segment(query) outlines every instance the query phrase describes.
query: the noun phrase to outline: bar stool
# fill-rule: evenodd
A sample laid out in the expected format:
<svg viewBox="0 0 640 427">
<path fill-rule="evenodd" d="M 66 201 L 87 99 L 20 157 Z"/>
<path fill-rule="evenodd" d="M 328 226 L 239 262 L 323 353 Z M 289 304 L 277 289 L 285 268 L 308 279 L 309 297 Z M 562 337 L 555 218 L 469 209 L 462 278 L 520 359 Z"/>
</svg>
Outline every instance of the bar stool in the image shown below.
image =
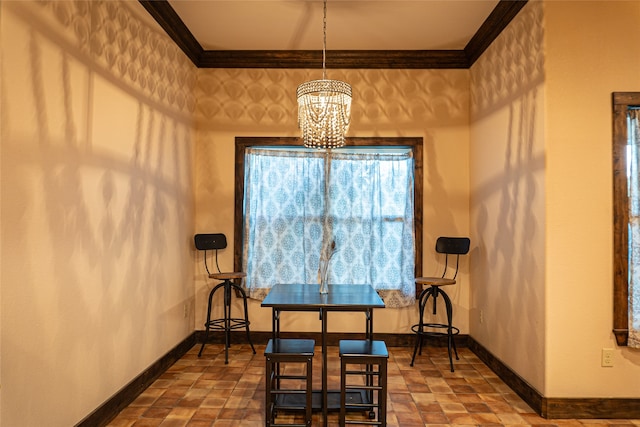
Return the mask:
<svg viewBox="0 0 640 427">
<path fill-rule="evenodd" d="M 455 354 L 456 360 L 459 360 L 454 336 L 459 334 L 459 328 L 452 326 L 453 309 L 451 301 L 447 293 L 440 287 L 455 284 L 459 266 L 459 256 L 468 253 L 470 245 L 469 237 L 439 237 L 436 242 L 436 252 L 445 254 L 445 263 L 442 277 L 419 277 L 415 279 L 416 284 L 422 287 L 427 286 L 421 293 L 419 297 L 419 323 L 412 325 L 411 330 L 417 335 L 410 367 L 414 365 L 416 353 L 422 354 L 423 338 L 430 337 L 446 336 L 451 372 L 454 372 L 452 349 Z M 425 310 L 429 299 L 433 297 L 433 315 L 437 315 L 437 300 L 440 295 L 443 299 L 447 317 L 447 323 L 425 322 Z M 449 255 L 456 255 L 456 261 L 455 274 L 447 279 Z"/>
<path fill-rule="evenodd" d="M 251 340 L 249 326 L 247 298 L 246 294 L 243 288 L 233 281 L 243 279 L 247 275 L 242 272 L 220 272 L 217 255 L 219 249 L 224 249 L 227 245 L 226 236 L 223 234 L 198 234 L 194 237 L 196 249 L 205 250 L 204 257 L 204 262 L 209 278 L 222 281 L 212 289 L 209 294 L 206 320 L 204 324 L 205 330 L 205 336 L 198 354 L 200 358 L 208 339 L 210 331 L 223 331 L 225 338 L 225 364 L 228 364 L 228 350 L 231 344 L 231 330 L 244 328 L 246 331 L 247 339 L 251 347 L 254 355 L 256 352 Z M 219 289 L 223 292 L 223 317 L 212 319 L 211 315 L 214 296 Z M 232 317 L 231 311 L 232 299 L 232 289 L 236 295 L 242 298 L 244 311 L 244 315 L 242 318 L 236 317 Z M 218 273 L 210 273 L 207 264 L 206 250 L 215 250 L 215 257 Z"/>
<path fill-rule="evenodd" d="M 276 426 L 285 426 L 310 427 L 312 420 L 312 363 L 314 352 L 315 341 L 311 339 L 269 339 L 264 353 L 266 358 L 265 419 L 267 427 Z M 304 423 L 284 424 L 275 422 L 278 410 L 304 411 Z M 304 375 L 294 375 L 285 373 L 282 364 L 304 364 Z M 304 388 L 296 387 L 292 384 L 296 381 L 304 381 Z M 304 396 L 304 400 L 295 398 Z"/>
<path fill-rule="evenodd" d="M 339 345 L 339 353 L 341 361 L 341 380 L 339 425 L 343 427 L 347 424 L 357 424 L 386 426 L 387 372 L 388 351 L 384 341 L 366 340 L 340 340 Z M 356 409 L 369 410 L 369 420 L 346 420 L 346 409 Z M 366 397 L 359 402 L 351 400 L 347 401 L 347 391 L 364 393 Z M 365 385 L 352 382 L 348 383 L 348 376 L 360 376 L 365 375 Z M 373 408 L 378 408 L 377 421 Z M 349 365 L 356 365 L 361 365 L 350 370 Z M 377 393 L 377 403 L 374 399 L 374 393 Z M 364 371 L 361 366 L 366 365 Z M 377 382 L 373 381 L 377 376 Z"/>
<path fill-rule="evenodd" d="M 225 364 L 228 364 L 228 350 L 231 345 L 231 330 L 245 328 L 248 341 L 255 355 L 256 352 L 251 340 L 249 325 L 247 299 L 245 291 L 232 280 L 245 278 L 246 274 L 241 272 L 231 272 L 229 273 L 214 273 L 209 275 L 210 278 L 223 281 L 213 288 L 209 294 L 207 314 L 207 320 L 204 325 L 205 327 L 205 336 L 198 355 L 200 357 L 206 344 L 208 339 L 209 331 L 224 331 L 225 337 Z M 224 307 L 224 313 L 223 318 L 211 319 L 212 306 L 214 295 L 219 290 L 223 290 Z M 234 318 L 231 314 L 232 290 L 242 298 L 244 309 L 244 318 Z"/>
</svg>

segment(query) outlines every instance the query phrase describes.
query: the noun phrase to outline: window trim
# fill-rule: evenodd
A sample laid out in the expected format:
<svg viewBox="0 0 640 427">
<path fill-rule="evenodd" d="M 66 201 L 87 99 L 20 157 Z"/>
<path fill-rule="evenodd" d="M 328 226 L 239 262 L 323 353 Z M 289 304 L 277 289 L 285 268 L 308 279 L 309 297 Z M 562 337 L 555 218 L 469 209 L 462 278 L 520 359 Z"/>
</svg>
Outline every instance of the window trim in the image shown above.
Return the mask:
<svg viewBox="0 0 640 427">
<path fill-rule="evenodd" d="M 422 277 L 423 236 L 423 137 L 347 137 L 346 146 L 404 146 L 412 148 L 414 159 L 414 211 L 415 255 L 415 277 Z M 301 146 L 303 141 L 298 137 L 235 137 L 235 143 L 234 222 L 234 271 L 241 271 L 242 265 L 243 212 L 244 182 L 244 162 L 245 148 L 253 146 Z"/>
<path fill-rule="evenodd" d="M 626 115 L 630 106 L 640 106 L 640 92 L 613 92 L 612 97 L 612 144 L 613 176 L 613 323 L 613 331 L 618 346 L 627 346 L 629 333 L 628 324 L 628 298 L 629 294 L 628 271 L 628 237 L 629 207 L 626 171 L 627 122 Z"/>
</svg>

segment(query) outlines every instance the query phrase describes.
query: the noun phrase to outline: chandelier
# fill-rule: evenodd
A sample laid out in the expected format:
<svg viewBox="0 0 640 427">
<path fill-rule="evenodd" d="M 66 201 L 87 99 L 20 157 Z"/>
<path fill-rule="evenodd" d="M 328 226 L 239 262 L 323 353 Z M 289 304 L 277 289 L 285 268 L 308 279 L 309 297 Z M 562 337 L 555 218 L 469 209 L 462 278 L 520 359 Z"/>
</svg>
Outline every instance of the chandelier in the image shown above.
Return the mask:
<svg viewBox="0 0 640 427">
<path fill-rule="evenodd" d="M 327 11 L 326 0 L 324 0 L 323 37 L 323 45 L 322 80 L 315 80 L 302 83 L 297 89 L 298 111 L 298 124 L 302 132 L 304 146 L 309 148 L 328 149 L 342 147 L 345 143 L 345 135 L 349 126 L 352 95 L 351 85 L 342 81 L 326 79 L 326 19 Z"/>
</svg>

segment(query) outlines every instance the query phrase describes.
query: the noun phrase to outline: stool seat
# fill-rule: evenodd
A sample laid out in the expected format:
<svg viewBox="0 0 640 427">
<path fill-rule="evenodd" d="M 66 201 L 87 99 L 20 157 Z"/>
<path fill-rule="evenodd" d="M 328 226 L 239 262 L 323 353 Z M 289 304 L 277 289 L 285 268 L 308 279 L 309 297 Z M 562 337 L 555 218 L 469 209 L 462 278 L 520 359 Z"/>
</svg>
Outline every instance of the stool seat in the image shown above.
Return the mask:
<svg viewBox="0 0 640 427">
<path fill-rule="evenodd" d="M 341 340 L 339 343 L 339 352 L 340 356 L 383 357 L 388 358 L 388 351 L 384 341 L 368 340 Z"/>
<path fill-rule="evenodd" d="M 420 285 L 439 286 L 443 286 L 456 284 L 456 280 L 454 279 L 438 277 L 419 277 L 415 279 L 416 283 Z"/>
<path fill-rule="evenodd" d="M 270 339 L 265 349 L 265 355 L 283 355 L 292 354 L 306 356 L 313 356 L 314 354 L 315 341 L 312 339 Z"/>
<path fill-rule="evenodd" d="M 228 280 L 245 278 L 246 277 L 246 273 L 242 272 L 226 272 L 222 273 L 215 273 L 209 274 L 209 278 L 217 280 Z"/>
</svg>

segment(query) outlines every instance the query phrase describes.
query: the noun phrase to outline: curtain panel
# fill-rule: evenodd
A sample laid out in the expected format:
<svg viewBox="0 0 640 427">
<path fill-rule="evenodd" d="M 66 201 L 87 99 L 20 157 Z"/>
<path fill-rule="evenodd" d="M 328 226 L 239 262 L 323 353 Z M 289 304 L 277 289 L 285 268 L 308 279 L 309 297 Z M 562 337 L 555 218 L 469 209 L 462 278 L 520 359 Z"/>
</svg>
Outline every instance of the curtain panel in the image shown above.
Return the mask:
<svg viewBox="0 0 640 427">
<path fill-rule="evenodd" d="M 406 306 L 415 303 L 414 260 L 415 255 L 413 206 L 414 184 L 413 178 L 414 164 L 411 150 L 380 150 L 363 152 L 356 150 L 324 151 L 297 149 L 276 149 L 252 147 L 247 149 L 245 155 L 245 184 L 243 230 L 243 268 L 247 275 L 245 284 L 251 298 L 263 299 L 275 283 L 319 283 L 319 263 L 321 254 L 334 242 L 336 250 L 328 265 L 328 280 L 330 284 L 370 284 L 380 293 L 388 307 Z"/>
<path fill-rule="evenodd" d="M 628 347 L 640 348 L 640 166 L 640 109 L 631 109 L 628 113 L 628 136 L 627 159 L 627 179 L 629 198 L 628 254 L 629 287 L 628 296 L 628 316 L 629 322 Z"/>
</svg>

